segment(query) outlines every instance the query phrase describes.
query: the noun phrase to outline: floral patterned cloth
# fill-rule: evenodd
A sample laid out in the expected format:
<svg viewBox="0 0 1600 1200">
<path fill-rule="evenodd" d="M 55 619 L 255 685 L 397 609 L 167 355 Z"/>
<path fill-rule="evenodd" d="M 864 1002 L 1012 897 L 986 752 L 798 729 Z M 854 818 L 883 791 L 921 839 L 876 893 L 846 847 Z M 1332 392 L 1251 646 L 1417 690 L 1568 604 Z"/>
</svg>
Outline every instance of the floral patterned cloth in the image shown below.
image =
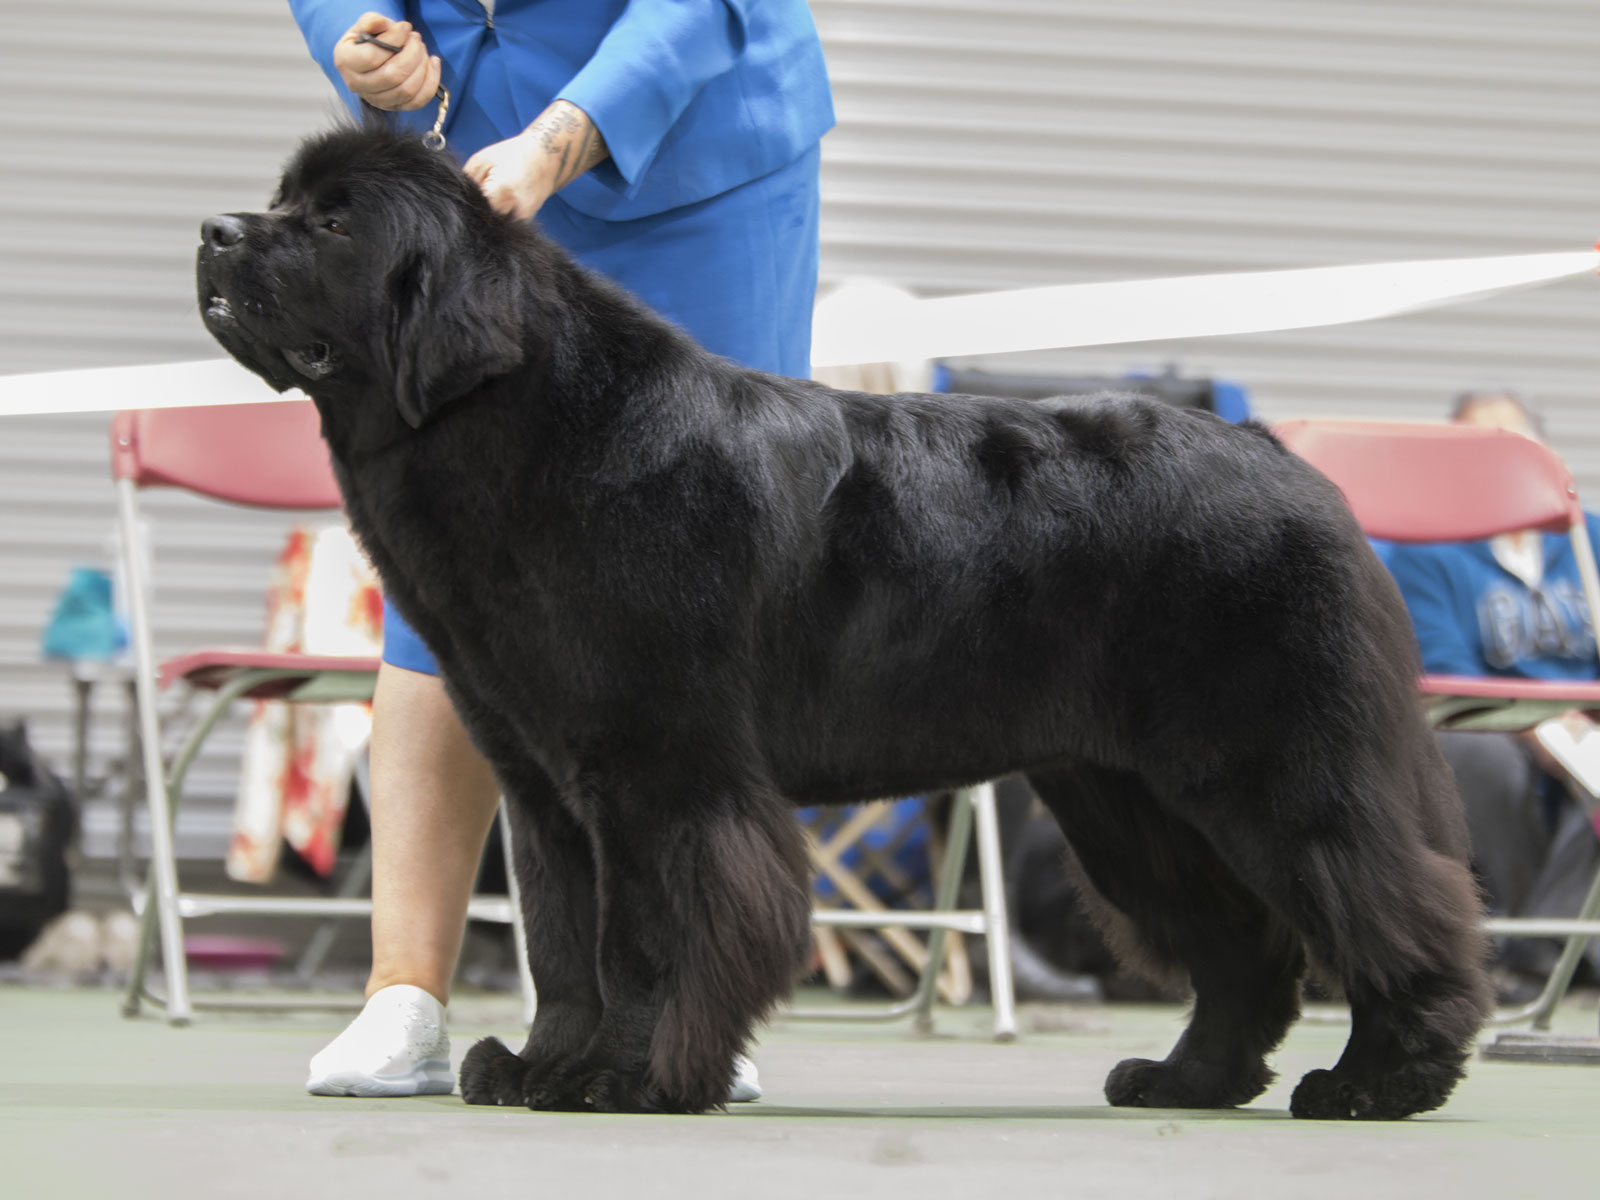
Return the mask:
<svg viewBox="0 0 1600 1200">
<path fill-rule="evenodd" d="M 231 842 L 226 862 L 228 875 L 239 881 L 265 883 L 272 879 L 285 841 L 318 873 L 326 877 L 333 872 L 352 774 L 371 733 L 370 704 L 295 705 L 277 701 L 257 701 L 248 727 Z M 376 578 L 347 528 L 341 524 L 293 529 L 277 561 L 268 591 L 265 648 L 277 652 L 378 656 L 382 645 L 382 605 Z"/>
</svg>

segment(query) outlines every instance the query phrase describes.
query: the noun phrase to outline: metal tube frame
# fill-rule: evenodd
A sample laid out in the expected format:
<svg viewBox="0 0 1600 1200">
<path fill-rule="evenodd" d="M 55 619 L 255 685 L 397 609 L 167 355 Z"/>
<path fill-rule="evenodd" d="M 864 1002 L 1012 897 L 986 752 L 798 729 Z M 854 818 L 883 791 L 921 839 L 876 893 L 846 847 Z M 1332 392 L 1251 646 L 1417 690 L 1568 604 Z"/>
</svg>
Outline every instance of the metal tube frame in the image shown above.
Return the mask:
<svg viewBox="0 0 1600 1200">
<path fill-rule="evenodd" d="M 349 1007 L 345 1001 L 331 1004 L 241 998 L 196 1000 L 190 993 L 183 943 L 182 919 L 230 913 L 251 913 L 260 915 L 350 917 L 371 916 L 372 900 L 353 896 L 294 898 L 212 895 L 179 891 L 175 845 L 176 819 L 184 780 L 207 737 L 235 700 L 266 682 L 305 675 L 300 669 L 258 668 L 244 671 L 216 690 L 210 706 L 187 735 L 169 767 L 163 765 L 157 705 L 157 674 L 149 614 L 149 600 L 133 534 L 138 522 L 133 481 L 117 480 L 116 489 L 135 663 L 134 682 L 137 736 L 150 823 L 151 853 L 144 889 L 131 897 L 141 921 L 122 1012 L 127 1018 L 137 1015 L 144 1000 L 164 1009 L 170 1025 L 187 1026 L 195 1009 L 248 1008 Z M 502 802 L 500 816 L 512 896 L 508 899 L 474 896 L 468 905 L 468 917 L 513 925 L 525 1010 L 530 1020 L 536 998 L 526 959 L 525 935 L 511 862 L 510 830 Z M 323 701 L 358 700 L 371 697 L 371 677 L 354 671 L 327 674 L 300 690 Z M 167 995 L 155 995 L 145 984 L 159 930 Z M 120 859 L 131 869 L 132 821 L 127 819 Z"/>
<path fill-rule="evenodd" d="M 1495 1014 L 1489 1020 L 1492 1025 L 1514 1024 L 1531 1019 L 1533 1029 L 1543 1032 L 1549 1031 L 1555 1010 L 1566 993 L 1590 938 L 1600 936 L 1600 900 L 1600 872 L 1596 873 L 1576 919 L 1566 920 L 1532 918 L 1485 922 L 1485 928 L 1492 933 L 1502 930 L 1519 935 L 1566 935 L 1565 945 L 1539 996 L 1524 1006 Z"/>
<path fill-rule="evenodd" d="M 943 966 L 948 930 L 986 935 L 995 1041 L 1008 1042 L 1016 1037 L 1015 1001 L 1009 954 L 1009 934 L 993 783 L 987 783 L 955 793 L 936 895 L 932 910 L 895 912 L 892 916 L 854 911 L 815 910 L 813 923 L 831 926 L 881 928 L 929 928 L 928 957 L 912 996 L 884 1004 L 848 1006 L 795 1006 L 783 1015 L 798 1020 L 889 1022 L 911 1017 L 920 1033 L 930 1031 L 938 976 Z M 984 909 L 959 911 L 955 906 L 975 823 Z"/>
<path fill-rule="evenodd" d="M 161 758 L 156 710 L 156 675 L 147 596 L 138 559 L 136 504 L 132 479 L 119 479 L 116 490 L 132 637 L 135 650 L 137 702 L 143 767 L 151 824 L 152 854 L 149 874 L 154 876 L 156 899 L 143 921 L 128 995 L 122 1008 L 125 1016 L 138 1012 L 138 997 L 151 952 L 151 940 L 159 924 L 168 989 L 167 1019 L 175 1025 L 187 1024 L 192 1012 L 185 978 L 181 925 L 175 903 L 177 887 L 173 821 Z"/>
<path fill-rule="evenodd" d="M 170 1024 L 187 1025 L 192 1011 L 183 946 L 181 918 L 186 915 L 204 915 L 203 911 L 184 912 L 189 903 L 201 898 L 180 893 L 176 873 L 175 839 L 177 804 L 184 779 L 203 742 L 234 700 L 265 681 L 304 674 L 294 670 L 264 669 L 246 671 L 217 690 L 209 709 L 188 735 L 168 771 L 162 766 L 156 709 L 156 679 L 145 601 L 136 575 L 130 574 L 129 599 L 136 650 L 139 717 L 147 800 L 151 821 L 151 873 L 156 877 L 154 897 L 147 884 L 137 948 L 122 1011 L 126 1017 L 138 1014 L 141 997 L 165 1008 Z M 157 928 L 160 932 L 167 997 L 154 996 L 144 985 Z M 217 897 L 221 900 L 262 901 L 251 897 Z M 257 911 L 248 905 L 231 911 Z M 230 911 L 215 907 L 205 911 Z"/>
</svg>

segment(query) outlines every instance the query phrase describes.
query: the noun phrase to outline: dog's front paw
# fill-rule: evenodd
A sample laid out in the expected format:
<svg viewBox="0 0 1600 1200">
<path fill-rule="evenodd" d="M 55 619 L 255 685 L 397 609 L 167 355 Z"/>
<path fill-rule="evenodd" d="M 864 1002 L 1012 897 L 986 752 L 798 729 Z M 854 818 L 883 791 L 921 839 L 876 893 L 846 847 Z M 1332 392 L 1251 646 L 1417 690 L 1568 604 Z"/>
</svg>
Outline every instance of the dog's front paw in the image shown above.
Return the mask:
<svg viewBox="0 0 1600 1200">
<path fill-rule="evenodd" d="M 1107 1077 L 1104 1092 L 1109 1104 L 1121 1107 L 1166 1107 L 1155 1096 L 1164 1090 L 1162 1079 L 1164 1064 L 1146 1059 L 1130 1058 L 1117 1064 Z"/>
<path fill-rule="evenodd" d="M 543 1111 L 600 1112 L 618 1113 L 655 1111 L 641 1077 L 630 1079 L 628 1074 L 584 1059 L 553 1071 L 525 1074 L 522 1101 L 531 1109 Z"/>
<path fill-rule="evenodd" d="M 652 1082 L 644 1069 L 584 1062 L 535 1077 L 530 1073 L 526 1078 L 525 1103 L 535 1110 L 613 1113 L 697 1113 L 722 1106 L 726 1099 L 726 1087 L 706 1089 L 706 1096 L 669 1095 Z"/>
<path fill-rule="evenodd" d="M 461 1094 L 466 1103 L 481 1105 L 519 1105 L 523 1103 L 527 1065 L 519 1056 L 512 1052 L 497 1038 L 481 1039 L 471 1048 L 463 1059 L 459 1080 Z"/>
</svg>

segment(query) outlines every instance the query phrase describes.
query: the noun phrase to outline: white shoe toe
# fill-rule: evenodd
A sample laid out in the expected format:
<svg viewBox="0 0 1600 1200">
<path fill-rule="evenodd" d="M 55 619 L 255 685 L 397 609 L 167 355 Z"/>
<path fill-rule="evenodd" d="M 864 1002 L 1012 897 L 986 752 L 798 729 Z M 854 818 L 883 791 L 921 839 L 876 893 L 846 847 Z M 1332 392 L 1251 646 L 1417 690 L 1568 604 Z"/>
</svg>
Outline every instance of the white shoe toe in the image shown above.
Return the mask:
<svg viewBox="0 0 1600 1200">
<path fill-rule="evenodd" d="M 735 1061 L 735 1075 L 729 1091 L 728 1102 L 733 1103 L 751 1102 L 760 1099 L 762 1095 L 758 1072 L 755 1063 L 747 1056 L 740 1054 Z"/>
<path fill-rule="evenodd" d="M 315 1095 L 381 1097 L 450 1093 L 454 1086 L 444 1008 L 425 990 L 408 985 L 395 985 L 376 992 L 351 1024 L 311 1060 L 306 1090 Z"/>
</svg>

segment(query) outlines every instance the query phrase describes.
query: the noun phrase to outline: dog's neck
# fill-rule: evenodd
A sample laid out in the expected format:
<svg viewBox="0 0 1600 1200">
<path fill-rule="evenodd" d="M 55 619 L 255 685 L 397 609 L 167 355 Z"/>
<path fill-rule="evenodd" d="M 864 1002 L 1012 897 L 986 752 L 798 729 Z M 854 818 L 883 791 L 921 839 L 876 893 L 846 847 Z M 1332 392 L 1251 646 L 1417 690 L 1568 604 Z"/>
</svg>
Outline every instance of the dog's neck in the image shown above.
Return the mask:
<svg viewBox="0 0 1600 1200">
<path fill-rule="evenodd" d="M 430 462 L 480 461 L 488 475 L 537 491 L 562 490 L 562 479 L 604 472 L 613 447 L 625 447 L 631 456 L 671 455 L 672 443 L 658 438 L 643 448 L 629 432 L 644 422 L 688 436 L 713 415 L 710 396 L 685 396 L 672 386 L 675 365 L 690 357 L 712 365 L 712 371 L 734 370 L 615 284 L 581 266 L 549 240 L 531 232 L 534 242 L 519 274 L 520 310 L 527 315 L 521 337 L 527 353 L 521 365 L 445 406 L 421 429 L 410 428 L 389 398 L 370 395 L 383 383 L 362 374 L 306 385 L 322 416 L 323 432 L 336 461 L 352 468 L 382 457 L 425 479 L 431 477 Z M 512 463 L 504 458 L 513 445 L 536 457 Z M 533 432 L 534 436 L 510 436 L 512 426 Z M 670 420 L 659 421 L 663 408 L 672 410 Z"/>
</svg>

